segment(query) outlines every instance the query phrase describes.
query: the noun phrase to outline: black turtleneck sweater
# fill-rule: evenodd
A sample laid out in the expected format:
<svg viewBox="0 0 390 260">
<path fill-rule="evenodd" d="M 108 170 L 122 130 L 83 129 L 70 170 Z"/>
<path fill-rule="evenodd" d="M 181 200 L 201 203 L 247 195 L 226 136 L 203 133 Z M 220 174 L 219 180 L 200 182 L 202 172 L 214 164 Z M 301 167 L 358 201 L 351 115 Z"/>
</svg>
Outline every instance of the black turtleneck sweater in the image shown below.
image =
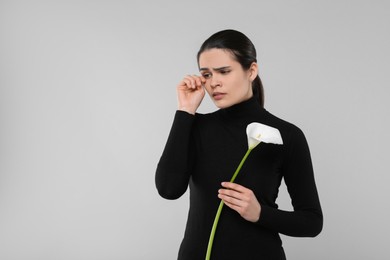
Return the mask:
<svg viewBox="0 0 390 260">
<path fill-rule="evenodd" d="M 249 123 L 257 122 L 279 129 L 283 140 L 283 145 L 260 143 L 249 155 L 235 182 L 252 190 L 261 205 L 260 220 L 256 224 L 245 220 L 236 212 L 225 206 L 222 211 L 215 237 L 211 258 L 219 260 L 240 259 L 285 259 L 279 233 L 290 236 L 305 237 L 317 236 L 322 229 L 323 218 L 314 178 L 309 149 L 304 135 L 301 130 L 292 124 L 278 118 L 261 107 L 255 97 L 236 105 L 208 114 L 198 114 L 194 115 L 181 111 L 176 112 L 170 134 L 156 171 L 156 184 L 159 194 L 166 199 L 178 199 L 190 188 L 190 205 L 185 234 L 179 250 L 178 260 L 199 260 L 205 258 L 211 227 L 220 201 L 217 196 L 222 181 L 229 181 L 248 148 L 246 132 L 246 127 Z M 284 178 L 292 203 L 293 211 L 281 211 L 275 202 L 282 178 Z"/>
</svg>

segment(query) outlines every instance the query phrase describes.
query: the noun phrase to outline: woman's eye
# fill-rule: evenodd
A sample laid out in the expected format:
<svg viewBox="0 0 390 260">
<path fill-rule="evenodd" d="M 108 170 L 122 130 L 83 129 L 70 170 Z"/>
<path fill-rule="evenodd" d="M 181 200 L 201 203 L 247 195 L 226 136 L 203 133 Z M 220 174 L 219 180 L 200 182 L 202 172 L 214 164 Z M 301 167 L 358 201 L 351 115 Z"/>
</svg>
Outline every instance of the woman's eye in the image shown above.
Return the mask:
<svg viewBox="0 0 390 260">
<path fill-rule="evenodd" d="M 231 71 L 227 70 L 223 70 L 219 73 L 223 74 L 227 74 Z"/>
<path fill-rule="evenodd" d="M 202 76 L 207 79 L 211 77 L 211 74 L 209 73 L 204 73 Z"/>
</svg>

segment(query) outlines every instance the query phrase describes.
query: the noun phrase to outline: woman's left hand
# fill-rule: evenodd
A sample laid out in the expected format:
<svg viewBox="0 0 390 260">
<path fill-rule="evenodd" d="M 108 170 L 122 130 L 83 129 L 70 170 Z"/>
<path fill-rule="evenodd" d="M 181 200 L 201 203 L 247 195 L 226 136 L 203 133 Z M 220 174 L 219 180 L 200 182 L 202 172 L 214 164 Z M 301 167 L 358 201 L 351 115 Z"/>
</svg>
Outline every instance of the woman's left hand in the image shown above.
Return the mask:
<svg viewBox="0 0 390 260">
<path fill-rule="evenodd" d="M 245 219 L 252 222 L 256 222 L 259 220 L 261 211 L 261 206 L 253 192 L 253 191 L 241 185 L 235 183 L 227 182 L 223 182 L 222 185 L 223 188 L 218 190 L 218 197 L 223 200 L 223 201 L 227 206 L 236 211 Z"/>
</svg>

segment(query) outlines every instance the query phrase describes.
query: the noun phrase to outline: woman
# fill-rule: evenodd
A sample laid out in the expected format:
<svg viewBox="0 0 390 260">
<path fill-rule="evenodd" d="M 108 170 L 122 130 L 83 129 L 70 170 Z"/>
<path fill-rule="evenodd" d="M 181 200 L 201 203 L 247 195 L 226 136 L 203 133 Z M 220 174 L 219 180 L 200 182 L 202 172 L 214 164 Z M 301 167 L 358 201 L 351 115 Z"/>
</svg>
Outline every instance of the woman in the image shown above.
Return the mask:
<svg viewBox="0 0 390 260">
<path fill-rule="evenodd" d="M 213 35 L 202 44 L 197 56 L 200 75 L 188 75 L 177 86 L 178 106 L 170 134 L 156 170 L 156 184 L 159 194 L 166 199 L 176 199 L 184 194 L 189 185 L 190 191 L 190 206 L 185 233 L 179 251 L 178 260 L 197 260 L 205 258 L 211 228 L 220 199 L 227 205 L 221 215 L 214 241 L 211 258 L 219 260 L 238 259 L 286 259 L 279 234 L 300 237 L 315 237 L 322 229 L 323 218 L 316 187 L 308 145 L 302 131 L 293 125 L 276 117 L 263 108 L 263 88 L 259 77 L 255 48 L 250 40 L 242 33 L 232 30 L 224 30 Z M 248 147 L 245 127 L 251 122 L 257 122 L 279 129 L 284 145 L 276 145 L 263 143 L 250 154 L 234 184 L 228 182 Z M 286 183 L 294 210 L 290 212 L 280 210 L 275 202 L 282 177 Z M 206 91 L 219 109 L 213 113 L 205 114 L 196 113 Z"/>
</svg>

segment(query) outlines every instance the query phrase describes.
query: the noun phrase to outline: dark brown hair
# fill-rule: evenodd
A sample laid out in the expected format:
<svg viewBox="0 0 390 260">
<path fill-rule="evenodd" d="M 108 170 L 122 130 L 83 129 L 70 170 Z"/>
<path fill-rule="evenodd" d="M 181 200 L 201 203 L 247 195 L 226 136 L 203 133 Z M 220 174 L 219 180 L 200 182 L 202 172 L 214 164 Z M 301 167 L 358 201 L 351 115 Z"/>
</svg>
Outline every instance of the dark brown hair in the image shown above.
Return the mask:
<svg viewBox="0 0 390 260">
<path fill-rule="evenodd" d="M 220 31 L 210 36 L 202 45 L 199 50 L 197 56 L 197 60 L 199 64 L 199 56 L 205 51 L 214 48 L 226 50 L 232 53 L 233 57 L 240 63 L 244 70 L 248 70 L 253 62 L 257 62 L 256 54 L 256 50 L 253 44 L 249 38 L 241 32 L 234 30 L 229 29 L 227 30 Z M 252 83 L 252 87 L 254 95 L 256 95 L 259 100 L 261 106 L 264 107 L 264 91 L 262 83 L 258 74 L 255 79 Z"/>
</svg>

